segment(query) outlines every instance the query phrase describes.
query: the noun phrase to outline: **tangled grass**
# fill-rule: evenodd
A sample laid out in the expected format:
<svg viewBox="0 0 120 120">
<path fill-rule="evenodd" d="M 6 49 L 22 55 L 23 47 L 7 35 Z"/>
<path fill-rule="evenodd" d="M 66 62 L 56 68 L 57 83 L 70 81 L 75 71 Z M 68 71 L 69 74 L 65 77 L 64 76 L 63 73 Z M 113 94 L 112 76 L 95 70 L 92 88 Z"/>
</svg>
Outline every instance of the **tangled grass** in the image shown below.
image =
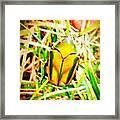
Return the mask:
<svg viewBox="0 0 120 120">
<path fill-rule="evenodd" d="M 100 98 L 100 21 L 98 20 L 21 20 L 20 23 L 20 99 L 23 100 L 99 100 Z M 48 56 L 53 44 L 54 46 L 63 40 L 65 36 L 68 36 L 73 42 L 74 43 L 77 50 L 77 55 L 81 56 L 80 57 L 79 63 L 76 70 L 74 74 L 75 74 L 72 80 L 69 85 L 65 85 L 64 82 L 61 86 L 57 86 L 51 83 L 50 82 L 48 78 L 47 72 Z"/>
</svg>

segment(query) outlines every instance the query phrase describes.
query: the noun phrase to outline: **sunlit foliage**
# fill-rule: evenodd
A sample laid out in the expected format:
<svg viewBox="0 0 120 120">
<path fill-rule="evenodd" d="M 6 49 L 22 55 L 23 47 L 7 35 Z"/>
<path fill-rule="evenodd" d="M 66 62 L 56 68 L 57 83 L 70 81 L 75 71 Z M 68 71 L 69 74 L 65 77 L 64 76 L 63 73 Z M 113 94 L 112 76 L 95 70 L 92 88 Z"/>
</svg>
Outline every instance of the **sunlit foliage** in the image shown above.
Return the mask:
<svg viewBox="0 0 120 120">
<path fill-rule="evenodd" d="M 100 98 L 100 20 L 20 20 L 20 99 L 23 100 L 99 100 Z M 64 57 L 69 53 L 70 56 Z M 55 56 L 52 59 L 52 53 Z M 69 39 L 69 41 L 66 40 Z"/>
</svg>

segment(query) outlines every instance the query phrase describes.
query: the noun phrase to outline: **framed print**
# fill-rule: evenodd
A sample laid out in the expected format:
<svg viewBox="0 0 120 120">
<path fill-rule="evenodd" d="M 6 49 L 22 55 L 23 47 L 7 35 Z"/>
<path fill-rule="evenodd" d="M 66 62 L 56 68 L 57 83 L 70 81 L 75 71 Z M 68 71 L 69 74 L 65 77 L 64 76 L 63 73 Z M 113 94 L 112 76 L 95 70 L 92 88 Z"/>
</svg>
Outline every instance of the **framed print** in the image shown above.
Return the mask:
<svg viewBox="0 0 120 120">
<path fill-rule="evenodd" d="M 120 8 L 118 0 L 112 1 L 83 1 L 79 0 L 79 1 L 11 1 L 2 1 L 1 4 L 1 77 L 1 118 L 4 119 L 71 119 L 119 119 L 119 6 Z"/>
</svg>

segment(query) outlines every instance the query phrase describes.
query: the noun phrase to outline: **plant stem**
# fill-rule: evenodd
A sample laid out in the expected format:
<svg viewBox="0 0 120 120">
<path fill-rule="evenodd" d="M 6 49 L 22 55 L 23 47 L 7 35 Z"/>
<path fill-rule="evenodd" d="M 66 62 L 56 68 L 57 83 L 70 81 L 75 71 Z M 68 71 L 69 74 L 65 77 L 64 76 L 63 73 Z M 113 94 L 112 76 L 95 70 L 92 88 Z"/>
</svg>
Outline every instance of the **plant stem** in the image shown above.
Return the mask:
<svg viewBox="0 0 120 120">
<path fill-rule="evenodd" d="M 39 38 L 33 33 L 31 32 L 29 28 L 28 28 L 24 25 L 21 23 L 20 23 L 23 27 L 29 31 L 39 42 L 41 42 Z"/>
<path fill-rule="evenodd" d="M 30 99 L 30 100 L 34 100 L 33 99 L 36 95 L 37 94 L 38 94 L 41 89 L 47 84 L 48 80 L 47 80 L 42 84 L 44 85 L 40 85 L 42 86 L 37 90 L 36 91 L 32 96 Z"/>
<path fill-rule="evenodd" d="M 55 91 L 44 95 L 45 96 L 40 97 L 39 100 L 44 99 L 51 96 L 62 93 L 69 92 L 70 91 L 83 90 L 85 87 L 82 86 L 78 88 L 71 88 L 64 90 Z"/>
</svg>

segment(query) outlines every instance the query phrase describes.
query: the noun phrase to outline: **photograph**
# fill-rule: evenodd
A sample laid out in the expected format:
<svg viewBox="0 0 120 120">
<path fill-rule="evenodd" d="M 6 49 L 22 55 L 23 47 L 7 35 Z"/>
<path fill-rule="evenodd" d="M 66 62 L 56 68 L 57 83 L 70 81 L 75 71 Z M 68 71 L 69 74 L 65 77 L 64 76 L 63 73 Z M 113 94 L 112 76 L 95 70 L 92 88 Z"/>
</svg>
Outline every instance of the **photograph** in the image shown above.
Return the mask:
<svg viewBox="0 0 120 120">
<path fill-rule="evenodd" d="M 79 0 L 77 1 L 66 0 L 62 1 L 10 1 L 2 1 L 1 12 L 1 77 L 1 116 L 0 117 L 4 119 L 76 119 L 119 119 L 119 54 L 119 13 L 120 3 L 116 0 L 106 1 L 95 1 Z"/>
<path fill-rule="evenodd" d="M 20 100 L 100 100 L 100 89 L 101 91 L 100 84 L 101 83 L 100 74 L 100 20 L 96 19 L 90 20 L 77 19 L 77 20 L 72 19 L 48 20 L 40 19 L 42 20 L 30 20 L 20 19 L 20 27 L 19 31 L 20 39 L 20 60 L 19 58 L 20 64 Z"/>
</svg>

